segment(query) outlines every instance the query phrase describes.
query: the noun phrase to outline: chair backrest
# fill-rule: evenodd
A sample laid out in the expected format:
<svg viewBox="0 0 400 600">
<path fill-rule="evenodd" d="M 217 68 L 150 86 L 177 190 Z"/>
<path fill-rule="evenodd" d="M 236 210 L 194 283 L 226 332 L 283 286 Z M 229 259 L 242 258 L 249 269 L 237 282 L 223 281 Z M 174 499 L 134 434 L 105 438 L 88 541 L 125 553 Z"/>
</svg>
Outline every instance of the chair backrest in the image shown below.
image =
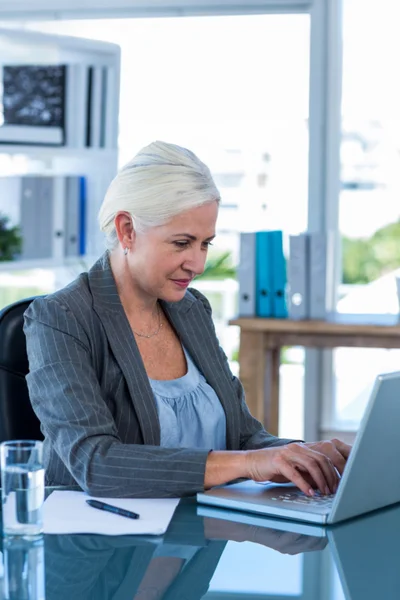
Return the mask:
<svg viewBox="0 0 400 600">
<path fill-rule="evenodd" d="M 26 341 L 23 329 L 23 313 L 34 298 L 29 298 L 13 303 L 0 311 L 0 442 L 12 439 L 35 439 L 42 440 L 43 436 L 40 430 L 40 423 L 33 410 L 31 405 L 25 376 L 29 370 L 26 348 Z"/>
</svg>

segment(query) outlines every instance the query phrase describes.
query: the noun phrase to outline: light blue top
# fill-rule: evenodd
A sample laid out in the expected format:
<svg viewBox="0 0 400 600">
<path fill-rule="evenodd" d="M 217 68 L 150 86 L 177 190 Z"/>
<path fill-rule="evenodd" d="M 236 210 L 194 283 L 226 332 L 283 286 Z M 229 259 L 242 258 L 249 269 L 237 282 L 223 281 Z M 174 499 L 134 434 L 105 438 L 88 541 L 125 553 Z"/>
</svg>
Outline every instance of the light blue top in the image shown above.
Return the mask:
<svg viewBox="0 0 400 600">
<path fill-rule="evenodd" d="M 161 439 L 160 446 L 174 448 L 182 447 L 221 450 L 226 450 L 226 420 L 225 413 L 218 397 L 215 392 L 208 384 L 192 360 L 189 354 L 184 348 L 188 369 L 186 374 L 181 378 L 163 381 L 150 379 L 150 383 L 156 400 L 161 432 Z"/>
</svg>

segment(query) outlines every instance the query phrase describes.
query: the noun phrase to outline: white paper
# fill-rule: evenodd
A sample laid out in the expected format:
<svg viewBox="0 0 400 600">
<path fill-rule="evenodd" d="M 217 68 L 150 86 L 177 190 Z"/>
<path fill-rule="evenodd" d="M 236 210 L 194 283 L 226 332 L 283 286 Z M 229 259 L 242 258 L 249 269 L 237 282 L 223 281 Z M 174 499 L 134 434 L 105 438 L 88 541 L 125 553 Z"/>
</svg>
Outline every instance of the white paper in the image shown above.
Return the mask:
<svg viewBox="0 0 400 600">
<path fill-rule="evenodd" d="M 171 520 L 176 507 L 179 502 L 180 498 L 162 499 L 142 499 L 98 498 L 89 496 L 83 492 L 71 491 L 54 491 L 46 500 L 44 504 L 44 534 L 70 534 L 81 533 L 111 535 L 161 535 L 165 533 Z M 141 517 L 138 519 L 132 519 L 111 513 L 91 507 L 85 501 L 91 498 L 138 513 Z"/>
</svg>

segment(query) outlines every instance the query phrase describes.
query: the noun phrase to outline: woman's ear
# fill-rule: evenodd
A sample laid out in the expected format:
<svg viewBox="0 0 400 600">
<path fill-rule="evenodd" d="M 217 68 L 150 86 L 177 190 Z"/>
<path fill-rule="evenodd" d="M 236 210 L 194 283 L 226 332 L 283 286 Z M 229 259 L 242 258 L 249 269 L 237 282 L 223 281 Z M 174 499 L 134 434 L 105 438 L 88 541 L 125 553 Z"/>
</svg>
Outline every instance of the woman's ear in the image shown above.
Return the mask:
<svg viewBox="0 0 400 600">
<path fill-rule="evenodd" d="M 115 216 L 114 221 L 116 231 L 118 239 L 122 247 L 125 248 L 131 249 L 134 243 L 135 237 L 135 232 L 131 216 L 128 212 L 123 211 L 119 211 Z"/>
</svg>

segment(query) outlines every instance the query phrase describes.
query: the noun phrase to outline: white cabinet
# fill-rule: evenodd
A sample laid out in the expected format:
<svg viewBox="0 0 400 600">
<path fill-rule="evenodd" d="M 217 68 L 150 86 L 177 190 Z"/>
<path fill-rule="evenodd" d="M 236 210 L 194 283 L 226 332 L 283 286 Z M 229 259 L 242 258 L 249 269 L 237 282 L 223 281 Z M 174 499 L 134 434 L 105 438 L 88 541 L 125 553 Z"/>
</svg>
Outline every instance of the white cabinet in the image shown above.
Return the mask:
<svg viewBox="0 0 400 600">
<path fill-rule="evenodd" d="M 33 235 L 25 246 L 35 251 L 35 223 L 42 218 L 34 211 L 46 210 L 52 213 L 43 216 L 50 224 L 42 233 L 57 238 L 40 245 L 42 250 L 37 249 L 37 256 L 30 259 L 28 251 L 24 251 L 13 261 L 0 263 L 0 270 L 71 265 L 77 262 L 89 264 L 99 255 L 104 247 L 103 237 L 98 228 L 97 214 L 108 185 L 117 172 L 120 48 L 114 44 L 77 38 L 2 28 L 0 32 L 0 124 L 0 212 L 9 216 L 12 224 L 23 225 L 20 229 Z M 54 112 L 56 123 L 51 126 L 34 126 L 35 120 L 48 101 L 51 113 L 55 100 L 47 95 L 48 83 L 57 66 L 62 67 L 62 79 L 57 79 L 57 90 L 62 96 L 62 112 Z M 74 179 L 83 182 L 79 193 L 84 194 L 75 206 L 76 197 L 65 191 Z M 75 227 L 74 218 L 79 219 L 80 234 L 85 238 L 81 245 L 66 229 Z M 35 189 L 45 190 L 47 201 L 35 200 Z M 32 83 L 33 77 L 42 78 L 39 93 Z M 10 73 L 14 77 L 15 87 L 5 85 L 5 75 L 11 82 Z M 30 124 L 24 120 L 28 112 L 28 119 L 33 115 Z M 32 229 L 27 211 L 32 213 Z M 48 204 L 50 192 L 53 201 Z M 20 218 L 23 210 L 26 218 Z M 46 81 L 46 68 L 49 74 Z"/>
</svg>

